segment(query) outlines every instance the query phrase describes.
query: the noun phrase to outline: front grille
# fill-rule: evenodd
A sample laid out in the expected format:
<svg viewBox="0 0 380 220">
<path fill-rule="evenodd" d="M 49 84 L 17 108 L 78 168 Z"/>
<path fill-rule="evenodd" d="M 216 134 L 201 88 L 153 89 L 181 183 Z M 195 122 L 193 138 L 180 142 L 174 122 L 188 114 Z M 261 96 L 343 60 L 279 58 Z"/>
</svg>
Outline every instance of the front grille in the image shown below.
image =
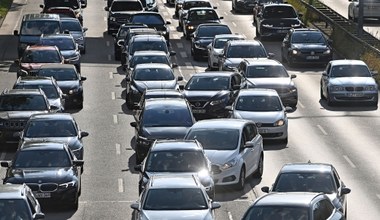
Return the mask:
<svg viewBox="0 0 380 220">
<path fill-rule="evenodd" d="M 258 122 L 256 123 L 257 127 L 261 128 L 259 127 L 275 127 L 275 124 L 273 123 L 260 123 Z"/>
<path fill-rule="evenodd" d="M 362 91 L 365 89 L 362 87 L 345 87 L 346 91 Z"/>
<path fill-rule="evenodd" d="M 49 192 L 53 192 L 57 190 L 58 186 L 58 184 L 54 183 L 43 183 L 39 184 L 35 183 L 27 183 L 27 184 L 31 189 L 32 191 Z"/>
<path fill-rule="evenodd" d="M 25 127 L 27 120 L 8 120 L 10 121 L 5 121 L 4 124 L 5 127 L 11 129 L 23 129 Z"/>
<path fill-rule="evenodd" d="M 221 171 L 218 165 L 212 165 L 211 168 L 213 174 L 217 174 L 221 173 Z"/>
<path fill-rule="evenodd" d="M 324 51 L 301 51 L 301 54 L 306 55 L 322 55 Z"/>
<path fill-rule="evenodd" d="M 191 107 L 200 108 L 205 107 L 205 106 L 207 103 L 207 101 L 192 101 L 190 102 L 191 106 Z"/>
</svg>

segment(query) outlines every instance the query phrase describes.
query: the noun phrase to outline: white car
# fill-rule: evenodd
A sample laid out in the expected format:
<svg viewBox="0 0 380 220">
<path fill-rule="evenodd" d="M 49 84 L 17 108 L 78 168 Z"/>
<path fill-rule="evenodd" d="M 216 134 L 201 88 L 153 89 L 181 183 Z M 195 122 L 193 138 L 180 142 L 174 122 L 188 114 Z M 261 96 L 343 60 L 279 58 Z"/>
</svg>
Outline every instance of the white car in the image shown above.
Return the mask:
<svg viewBox="0 0 380 220">
<path fill-rule="evenodd" d="M 215 185 L 231 185 L 241 191 L 244 187 L 246 178 L 252 174 L 256 174 L 256 176 L 261 177 L 263 173 L 263 162 L 264 158 L 263 147 L 263 140 L 257 129 L 256 124 L 252 121 L 240 119 L 211 119 L 196 122 L 189 130 L 185 137 L 186 140 L 196 139 L 201 143 L 207 156 L 212 164 L 213 177 Z"/>
<path fill-rule="evenodd" d="M 380 8 L 380 0 L 365 0 L 367 1 L 362 1 L 364 5 L 363 6 L 363 19 L 370 18 L 380 19 L 380 12 L 379 14 Z M 359 16 L 359 0 L 347 0 L 350 2 L 348 8 L 348 18 L 351 20 L 357 21 L 357 20 Z"/>
<path fill-rule="evenodd" d="M 245 38 L 244 36 L 235 34 L 223 34 L 219 35 L 216 35 L 213 40 L 212 43 L 207 46 L 208 52 L 208 68 L 211 69 L 217 69 L 218 65 L 219 55 L 222 54 L 223 50 L 224 47 L 226 42 L 232 40 L 244 40 Z"/>
</svg>

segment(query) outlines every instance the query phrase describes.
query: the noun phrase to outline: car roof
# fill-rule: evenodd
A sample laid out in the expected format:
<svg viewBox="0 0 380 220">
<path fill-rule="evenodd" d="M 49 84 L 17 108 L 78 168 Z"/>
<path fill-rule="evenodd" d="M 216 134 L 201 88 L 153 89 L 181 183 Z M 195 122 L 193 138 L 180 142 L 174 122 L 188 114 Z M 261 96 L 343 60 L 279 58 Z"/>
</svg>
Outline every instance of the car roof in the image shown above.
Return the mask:
<svg viewBox="0 0 380 220">
<path fill-rule="evenodd" d="M 272 89 L 258 88 L 250 88 L 248 89 L 244 89 L 240 90 L 238 97 L 239 96 L 255 95 L 268 96 L 279 96 L 276 90 Z"/>
<path fill-rule="evenodd" d="M 221 76 L 231 76 L 235 74 L 234 72 L 226 71 L 207 71 L 205 72 L 200 72 L 193 74 L 192 78 L 193 77 L 204 77 L 202 76 L 206 77 Z"/>
<path fill-rule="evenodd" d="M 136 35 L 132 37 L 132 42 L 141 41 L 166 41 L 164 37 L 161 35 L 148 34 L 144 34 L 142 35 Z"/>
<path fill-rule="evenodd" d="M 4 92 L 0 95 L 31 95 L 29 94 L 37 95 L 41 95 L 43 94 L 42 90 L 36 89 L 12 89 L 10 90 L 6 90 L 8 91 L 4 93 Z"/>
<path fill-rule="evenodd" d="M 195 124 L 194 123 L 191 129 L 201 129 L 213 127 L 211 128 L 215 129 L 237 129 L 241 130 L 245 124 L 253 121 L 250 121 L 242 119 L 222 118 L 218 119 L 209 119 L 197 121 Z"/>
<path fill-rule="evenodd" d="M 219 35 L 215 35 L 214 39 L 215 37 L 215 39 L 224 38 L 240 38 L 244 39 L 246 38 L 242 35 L 238 34 L 217 34 Z"/>
<path fill-rule="evenodd" d="M 63 21 L 69 21 L 76 22 L 80 23 L 80 22 L 77 18 L 69 17 L 61 17 L 60 20 Z"/>
<path fill-rule="evenodd" d="M 187 107 L 187 103 L 184 99 L 176 98 L 157 98 L 153 99 L 147 99 L 145 102 L 145 109 L 161 109 L 177 107 Z"/>
<path fill-rule="evenodd" d="M 74 120 L 73 116 L 69 113 L 41 113 L 39 114 L 33 114 L 30 118 L 30 120 Z"/>
<path fill-rule="evenodd" d="M 41 39 L 47 38 L 48 39 L 61 39 L 66 38 L 73 39 L 73 36 L 70 34 L 50 34 L 48 35 L 43 35 L 42 34 Z"/>
<path fill-rule="evenodd" d="M 154 143 L 151 149 L 151 151 L 162 151 L 181 150 L 200 150 L 204 149 L 200 146 L 200 143 L 194 140 L 159 140 Z"/>
<path fill-rule="evenodd" d="M 184 0 L 184 2 L 210 2 L 211 4 L 210 0 Z"/>
<path fill-rule="evenodd" d="M 201 186 L 195 176 L 191 175 L 185 175 L 178 174 L 174 175 L 156 175 L 152 177 L 150 181 L 149 188 L 200 188 Z"/>
<path fill-rule="evenodd" d="M 52 77 L 36 76 L 22 76 L 18 78 L 15 84 L 19 85 L 23 84 L 32 85 L 53 85 L 53 79 Z"/>
<path fill-rule="evenodd" d="M 132 28 L 128 30 L 131 33 L 141 33 L 141 32 L 143 33 L 147 32 L 156 33 L 160 33 L 154 28 L 145 27 L 142 27 L 138 28 Z"/>
<path fill-rule="evenodd" d="M 190 8 L 188 13 L 190 13 L 192 11 L 200 11 L 200 10 L 215 11 L 216 13 L 216 10 L 212 8 L 208 7 L 192 7 L 194 8 Z"/>
<path fill-rule="evenodd" d="M 23 20 L 58 20 L 58 21 L 60 20 L 60 16 L 57 14 L 41 13 L 37 13 L 39 14 L 26 14 L 23 16 Z"/>
<path fill-rule="evenodd" d="M 165 56 L 165 57 L 167 56 L 165 52 L 163 51 L 155 51 L 143 50 L 141 51 L 137 51 L 133 54 L 133 58 L 135 56 Z"/>
<path fill-rule="evenodd" d="M 0 200 L 5 199 L 23 199 L 25 196 L 25 194 L 24 194 L 27 186 L 24 184 L 1 184 L 0 187 Z"/>
<path fill-rule="evenodd" d="M 201 24 L 197 27 L 199 28 L 200 27 L 215 26 L 223 26 L 229 28 L 229 26 L 225 24 L 219 23 L 204 23 L 202 24 Z"/>
<path fill-rule="evenodd" d="M 140 63 L 142 64 L 138 64 L 135 66 L 135 70 L 140 69 L 152 68 L 163 69 L 168 69 L 172 70 L 170 66 L 166 64 L 162 63 Z"/>
<path fill-rule="evenodd" d="M 21 146 L 20 144 L 19 150 L 25 151 L 42 150 L 64 150 L 66 146 L 66 144 L 61 142 L 52 142 L 48 141 L 44 142 L 38 141 L 39 142 L 29 141 L 25 141 L 27 142 L 23 142 Z"/>
<path fill-rule="evenodd" d="M 291 31 L 296 32 L 321 32 L 320 30 L 312 28 L 292 28 Z"/>
<path fill-rule="evenodd" d="M 27 47 L 26 50 L 53 50 L 57 51 L 58 50 L 56 46 L 44 45 L 31 45 Z"/>
<path fill-rule="evenodd" d="M 144 15 L 158 15 L 162 17 L 160 13 L 156 12 L 148 11 L 143 11 L 145 12 L 140 12 L 132 14 L 131 17 L 135 16 Z"/>
<path fill-rule="evenodd" d="M 154 94 L 167 94 L 171 95 L 169 94 L 178 95 L 176 94 L 183 96 L 183 94 L 177 90 L 175 89 L 147 89 L 149 90 L 145 90 L 145 94 L 149 94 L 147 95 Z"/>
<path fill-rule="evenodd" d="M 266 4 L 265 3 L 264 8 L 271 7 L 279 7 L 277 6 L 284 7 L 290 7 L 294 8 L 291 4 L 283 3 L 274 3 L 270 4 Z"/>
<path fill-rule="evenodd" d="M 281 168 L 280 173 L 291 173 L 295 172 L 298 173 L 302 172 L 307 173 L 314 173 L 318 172 L 323 173 L 329 172 L 328 173 L 332 172 L 333 168 L 334 167 L 330 164 L 322 163 L 288 163 L 290 164 L 286 164 Z"/>
<path fill-rule="evenodd" d="M 294 206 L 305 207 L 309 207 L 310 203 L 316 198 L 324 195 L 320 193 L 302 192 L 290 192 L 282 193 L 272 192 L 270 193 L 263 195 L 265 196 L 260 197 L 254 202 L 253 206 L 268 206 L 272 205 L 281 206 Z"/>
<path fill-rule="evenodd" d="M 337 65 L 366 65 L 366 63 L 364 61 L 360 60 L 349 60 L 343 59 L 345 60 L 341 59 L 343 60 L 334 60 L 330 61 L 330 62 L 332 66 Z"/>
<path fill-rule="evenodd" d="M 265 58 L 246 58 L 242 61 L 245 62 L 246 62 L 248 66 L 254 65 L 255 67 L 256 65 L 263 66 L 284 66 L 278 61 L 273 59 Z"/>
<path fill-rule="evenodd" d="M 42 65 L 39 69 L 75 69 L 75 66 L 72 64 L 67 64 L 53 63 L 50 63 Z"/>
<path fill-rule="evenodd" d="M 231 41 L 228 41 L 228 43 L 230 46 L 241 45 L 255 45 L 260 46 L 262 45 L 260 41 L 254 40 L 235 40 Z"/>
</svg>

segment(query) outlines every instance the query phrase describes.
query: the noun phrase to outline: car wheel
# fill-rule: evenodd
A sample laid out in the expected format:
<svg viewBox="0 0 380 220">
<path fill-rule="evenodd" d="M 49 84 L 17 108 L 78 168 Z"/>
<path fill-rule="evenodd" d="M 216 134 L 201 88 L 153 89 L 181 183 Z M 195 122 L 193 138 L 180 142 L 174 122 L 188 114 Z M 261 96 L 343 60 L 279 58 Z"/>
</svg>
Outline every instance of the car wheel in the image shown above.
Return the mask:
<svg viewBox="0 0 380 220">
<path fill-rule="evenodd" d="M 244 165 L 241 169 L 239 177 L 239 181 L 235 186 L 236 189 L 238 190 L 242 190 L 244 189 L 245 181 L 245 168 Z"/>
<path fill-rule="evenodd" d="M 253 176 L 260 178 L 261 178 L 263 174 L 264 165 L 263 161 L 264 163 L 263 159 L 264 160 L 263 156 L 260 156 L 258 167 L 256 171 L 255 170 L 255 175 Z"/>
</svg>

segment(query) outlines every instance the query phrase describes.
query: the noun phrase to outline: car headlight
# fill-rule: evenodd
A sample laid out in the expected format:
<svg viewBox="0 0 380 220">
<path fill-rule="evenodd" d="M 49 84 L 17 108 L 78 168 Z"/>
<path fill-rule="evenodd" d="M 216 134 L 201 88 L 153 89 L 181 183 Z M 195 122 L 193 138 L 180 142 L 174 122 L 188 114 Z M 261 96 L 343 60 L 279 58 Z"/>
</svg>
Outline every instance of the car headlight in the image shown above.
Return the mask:
<svg viewBox="0 0 380 220">
<path fill-rule="evenodd" d="M 79 88 L 75 88 L 70 90 L 69 89 L 69 94 L 73 94 L 78 92 L 79 90 Z"/>
<path fill-rule="evenodd" d="M 202 48 L 202 46 L 199 42 L 195 42 L 194 44 L 195 48 L 199 48 L 198 49 Z"/>
<path fill-rule="evenodd" d="M 293 86 L 290 88 L 290 93 L 294 93 L 297 92 L 297 87 Z"/>
<path fill-rule="evenodd" d="M 0 121 L 0 126 L 4 126 L 4 121 Z"/>
<path fill-rule="evenodd" d="M 291 51 L 293 55 L 297 55 L 298 54 L 298 50 L 294 49 L 291 50 Z"/>
<path fill-rule="evenodd" d="M 78 37 L 77 40 L 80 41 L 84 40 L 84 37 L 82 36 L 80 37 Z"/>
<path fill-rule="evenodd" d="M 368 85 L 370 86 L 365 86 L 364 89 L 366 91 L 373 91 L 377 90 L 376 86 L 372 85 Z"/>
<path fill-rule="evenodd" d="M 296 28 L 301 27 L 301 24 L 292 24 L 291 26 L 292 28 Z"/>
<path fill-rule="evenodd" d="M 135 94 L 139 94 L 140 92 L 136 87 L 132 86 L 130 88 L 132 93 Z"/>
<path fill-rule="evenodd" d="M 226 170 L 234 166 L 238 163 L 238 160 L 235 158 L 231 160 L 224 164 L 219 168 L 222 170 Z"/>
<path fill-rule="evenodd" d="M 274 123 L 274 125 L 275 127 L 282 126 L 285 124 L 285 121 L 282 119 L 279 120 Z"/>
<path fill-rule="evenodd" d="M 273 27 L 273 25 L 269 24 L 262 24 L 263 27 Z"/>
<path fill-rule="evenodd" d="M 73 187 L 76 187 L 77 184 L 75 180 L 72 181 L 60 184 L 59 185 L 60 188 L 65 188 L 65 189 Z"/>
<path fill-rule="evenodd" d="M 180 9 L 184 6 L 181 4 L 177 4 L 177 8 Z"/>
<path fill-rule="evenodd" d="M 328 49 L 324 51 L 323 54 L 330 54 L 332 52 L 330 51 L 332 50 Z"/>
<path fill-rule="evenodd" d="M 218 105 L 224 103 L 226 99 L 227 98 L 223 98 L 223 99 L 211 101 L 210 104 L 212 106 Z"/>
<path fill-rule="evenodd" d="M 344 89 L 344 87 L 342 86 L 333 86 L 331 87 L 332 91 L 343 91 Z"/>
<path fill-rule="evenodd" d="M 194 26 L 190 25 L 188 26 L 187 27 L 188 30 L 193 30 L 194 28 Z"/>
</svg>

